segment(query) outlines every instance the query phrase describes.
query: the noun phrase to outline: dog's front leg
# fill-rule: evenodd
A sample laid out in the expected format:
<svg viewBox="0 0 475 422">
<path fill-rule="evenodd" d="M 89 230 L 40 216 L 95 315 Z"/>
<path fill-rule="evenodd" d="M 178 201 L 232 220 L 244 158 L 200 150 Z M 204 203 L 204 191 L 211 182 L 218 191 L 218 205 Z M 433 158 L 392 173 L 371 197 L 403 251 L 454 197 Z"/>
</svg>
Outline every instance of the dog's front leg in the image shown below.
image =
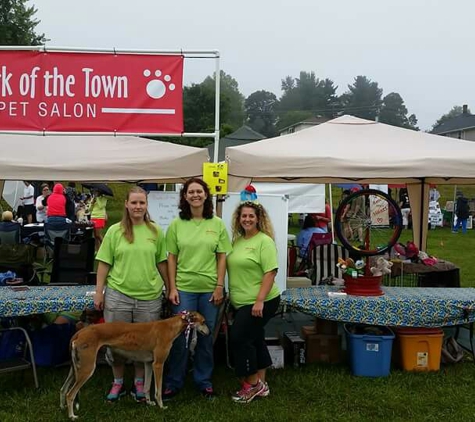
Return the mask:
<svg viewBox="0 0 475 422">
<path fill-rule="evenodd" d="M 151 384 L 153 375 L 152 364 L 152 362 L 144 362 L 145 374 L 145 378 L 144 391 L 147 405 L 151 405 L 154 406 L 156 405 L 155 401 L 151 400 L 150 395 Z"/>
<path fill-rule="evenodd" d="M 155 380 L 155 398 L 158 406 L 162 409 L 166 409 L 167 408 L 163 405 L 162 396 L 162 379 L 163 373 L 164 359 L 155 359 L 153 363 L 153 368 Z"/>
</svg>

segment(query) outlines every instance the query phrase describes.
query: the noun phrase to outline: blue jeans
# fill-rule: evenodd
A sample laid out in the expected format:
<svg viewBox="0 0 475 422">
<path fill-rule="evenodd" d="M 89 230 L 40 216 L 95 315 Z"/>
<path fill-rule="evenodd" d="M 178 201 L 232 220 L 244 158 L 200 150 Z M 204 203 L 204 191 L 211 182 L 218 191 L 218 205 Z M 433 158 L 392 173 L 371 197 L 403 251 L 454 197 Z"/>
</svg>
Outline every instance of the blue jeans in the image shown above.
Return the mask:
<svg viewBox="0 0 475 422">
<path fill-rule="evenodd" d="M 457 216 L 457 221 L 453 228 L 453 231 L 457 232 L 461 224 L 462 227 L 462 233 L 467 233 L 467 220 L 469 219 L 459 219 Z"/>
<path fill-rule="evenodd" d="M 179 291 L 180 304 L 171 306 L 174 314 L 178 313 L 184 310 L 193 311 L 197 311 L 202 314 L 210 331 L 210 335 L 206 336 L 199 334 L 194 357 L 194 368 L 193 375 L 195 383 L 200 390 L 213 386 L 211 379 L 214 366 L 213 347 L 213 336 L 219 307 L 208 301 L 212 297 L 212 293 L 194 293 Z M 189 349 L 185 347 L 185 335 L 181 334 L 174 342 L 169 357 L 169 366 L 167 375 L 165 378 L 165 387 L 177 391 L 183 387 L 186 375 L 188 363 L 188 355 Z"/>
</svg>

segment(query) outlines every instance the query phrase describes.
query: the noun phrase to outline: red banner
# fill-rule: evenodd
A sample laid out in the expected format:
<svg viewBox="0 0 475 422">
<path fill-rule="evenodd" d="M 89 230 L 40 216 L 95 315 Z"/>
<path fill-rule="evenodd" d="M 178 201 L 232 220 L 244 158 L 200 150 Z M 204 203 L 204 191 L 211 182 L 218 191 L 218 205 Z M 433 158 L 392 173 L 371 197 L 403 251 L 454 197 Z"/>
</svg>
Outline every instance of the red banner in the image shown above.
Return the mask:
<svg viewBox="0 0 475 422">
<path fill-rule="evenodd" d="M 183 57 L 179 56 L 97 53 L 70 53 L 15 51 L 0 51 L 0 130 L 79 132 L 155 133 L 183 133 L 182 94 L 183 86 Z"/>
</svg>

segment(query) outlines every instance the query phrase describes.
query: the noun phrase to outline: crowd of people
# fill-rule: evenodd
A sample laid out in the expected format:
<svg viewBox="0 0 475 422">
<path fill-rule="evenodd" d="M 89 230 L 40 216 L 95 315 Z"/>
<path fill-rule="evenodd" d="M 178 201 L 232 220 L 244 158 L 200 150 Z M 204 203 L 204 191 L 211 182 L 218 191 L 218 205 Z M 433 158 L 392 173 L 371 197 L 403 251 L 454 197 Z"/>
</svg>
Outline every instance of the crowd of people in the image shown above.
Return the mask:
<svg viewBox="0 0 475 422">
<path fill-rule="evenodd" d="M 207 184 L 200 179 L 192 178 L 185 183 L 180 193 L 179 216 L 173 220 L 165 235 L 158 225 L 152 222 L 149 215 L 146 191 L 136 186 L 130 190 L 125 201 L 122 221 L 108 228 L 96 257 L 98 264 L 96 291 L 94 298 L 95 309 L 104 311 L 105 322 L 116 321 L 139 322 L 159 319 L 162 302 L 162 290 L 171 304 L 173 312 L 198 311 L 203 315 L 212 334 L 208 337 L 198 334 L 193 361 L 193 381 L 204 398 L 212 399 L 216 394 L 212 379 L 214 367 L 213 338 L 219 310 L 225 297 L 225 275 L 228 271 L 230 301 L 235 312 L 230 341 L 238 378 L 242 386 L 231 398 L 237 403 L 248 403 L 257 397 L 265 397 L 271 394 L 266 379 L 266 370 L 272 363 L 264 338 L 264 327 L 276 311 L 280 300 L 279 291 L 274 281 L 278 269 L 277 254 L 272 225 L 264 207 L 255 201 L 246 201 L 239 205 L 233 216 L 232 242 L 222 220 L 214 214 L 212 199 Z M 188 370 L 189 358 L 188 338 L 183 334 L 175 340 L 171 351 L 164 380 L 163 399 L 170 400 L 182 390 Z M 125 394 L 124 379 L 124 361 L 113 355 L 113 383 L 106 400 L 114 402 Z M 136 362 L 132 393 L 137 401 L 144 401 L 144 365 Z"/>
<path fill-rule="evenodd" d="M 19 198 L 20 203 L 7 222 L 21 224 L 44 223 L 57 224 L 74 223 L 89 224 L 94 227 L 94 234 L 96 245 L 96 252 L 99 248 L 102 241 L 102 232 L 106 225 L 107 217 L 106 207 L 107 205 L 107 198 L 99 189 L 92 189 L 90 193 L 79 193 L 74 182 L 69 182 L 66 188 L 60 183 L 55 183 L 51 190 L 51 184 L 47 183 L 43 183 L 39 184 L 39 195 L 36 194 L 34 185 L 28 181 L 24 181 L 23 195 Z"/>
</svg>

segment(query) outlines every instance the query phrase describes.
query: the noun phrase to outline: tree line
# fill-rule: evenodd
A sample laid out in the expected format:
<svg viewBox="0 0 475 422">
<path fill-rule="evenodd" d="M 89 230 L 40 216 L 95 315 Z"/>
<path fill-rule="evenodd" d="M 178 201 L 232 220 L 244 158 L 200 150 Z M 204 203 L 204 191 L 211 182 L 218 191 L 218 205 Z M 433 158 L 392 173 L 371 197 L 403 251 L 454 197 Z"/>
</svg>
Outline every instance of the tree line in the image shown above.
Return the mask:
<svg viewBox="0 0 475 422">
<path fill-rule="evenodd" d="M 267 137 L 277 136 L 282 129 L 313 117 L 335 118 L 343 114 L 348 114 L 365 119 L 372 120 L 418 131 L 416 114 L 409 114 L 403 99 L 399 93 L 393 92 L 383 96 L 383 90 L 378 83 L 363 75 L 356 76 L 343 94 L 337 95 L 338 86 L 329 78 L 319 78 L 314 71 L 300 71 L 299 77 L 287 76 L 281 80 L 281 94 L 279 98 L 274 93 L 264 90 L 255 91 L 246 98 L 240 93 L 238 82 L 230 75 L 221 70 L 220 79 L 220 133 L 222 138 L 245 124 Z M 34 16 L 38 10 L 31 6 L 26 6 L 27 0 L 1 0 L 0 5 L 0 45 L 40 45 L 46 41 L 45 35 L 36 33 L 35 29 L 39 22 Z M 214 132 L 215 75 L 210 75 L 201 82 L 185 86 L 183 92 L 184 126 L 186 132 Z M 436 121 L 434 127 L 462 113 L 462 106 L 454 106 L 451 110 Z M 200 139 L 183 138 L 171 141 L 197 146 L 204 146 L 211 142 L 210 138 Z"/>
</svg>

